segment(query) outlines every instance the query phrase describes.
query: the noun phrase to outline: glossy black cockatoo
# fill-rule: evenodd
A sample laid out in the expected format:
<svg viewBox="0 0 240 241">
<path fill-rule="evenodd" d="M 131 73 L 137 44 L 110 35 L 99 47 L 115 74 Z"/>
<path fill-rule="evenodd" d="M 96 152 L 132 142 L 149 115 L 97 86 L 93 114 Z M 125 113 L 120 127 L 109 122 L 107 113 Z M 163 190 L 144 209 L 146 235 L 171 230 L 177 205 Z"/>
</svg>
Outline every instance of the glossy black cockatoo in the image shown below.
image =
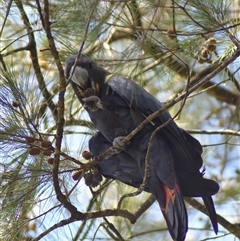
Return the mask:
<svg viewBox="0 0 240 241">
<path fill-rule="evenodd" d="M 202 197 L 205 204 L 208 210 L 213 227 L 217 234 L 218 229 L 216 213 L 211 196 L 217 193 L 219 189 L 219 185 L 214 180 L 203 179 L 203 174 L 200 170 L 203 164 L 201 156 L 202 152 L 202 148 L 199 142 L 184 130 L 178 127 L 172 119 L 168 124 L 159 130 L 152 139 L 149 151 L 148 161 L 149 167 L 145 190 L 152 193 L 156 197 L 166 221 L 168 228 L 173 240 L 181 241 L 185 240 L 188 226 L 187 215 L 185 205 L 183 200 L 183 196 Z M 71 83 L 76 95 L 81 103 L 85 108 L 95 126 L 99 131 L 89 142 L 90 151 L 93 155 L 97 155 L 112 145 L 112 143 L 118 143 L 121 147 L 121 137 L 126 136 L 140 124 L 148 115 L 153 113 L 162 108 L 164 106 L 159 101 L 138 85 L 129 79 L 118 75 L 112 74 L 98 65 L 91 59 L 84 55 L 80 55 L 76 62 L 76 66 L 73 67 L 77 56 L 72 56 L 67 60 L 66 69 L 66 77 L 71 77 Z M 99 169 L 102 174 L 109 178 L 117 179 L 129 185 L 137 187 L 142 183 L 145 172 L 145 159 L 149 144 L 149 139 L 156 128 L 172 118 L 166 110 L 149 123 L 139 132 L 123 147 L 121 152 L 104 160 L 99 163 Z M 119 170 L 122 171 L 122 175 L 115 175 Z"/>
</svg>

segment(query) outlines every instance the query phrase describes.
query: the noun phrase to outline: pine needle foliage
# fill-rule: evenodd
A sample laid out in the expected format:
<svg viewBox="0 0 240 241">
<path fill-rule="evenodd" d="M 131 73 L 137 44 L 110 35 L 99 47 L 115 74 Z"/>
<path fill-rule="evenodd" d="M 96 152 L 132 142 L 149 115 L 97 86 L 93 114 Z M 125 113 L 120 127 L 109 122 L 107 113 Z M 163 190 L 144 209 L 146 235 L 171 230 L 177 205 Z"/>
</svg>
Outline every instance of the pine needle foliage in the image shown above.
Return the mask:
<svg viewBox="0 0 240 241">
<path fill-rule="evenodd" d="M 60 150 L 56 150 L 59 143 L 59 132 L 61 125 L 58 120 L 60 113 L 59 97 L 62 91 L 59 87 L 64 78 L 61 68 L 69 56 L 80 51 L 93 58 L 102 66 L 112 72 L 129 77 L 146 89 L 162 102 L 168 102 L 197 85 L 196 91 L 187 95 L 186 103 L 178 102 L 169 110 L 174 116 L 177 112 L 176 122 L 194 135 L 202 142 L 204 149 L 203 159 L 207 170 L 207 177 L 216 179 L 220 183 L 221 191 L 214 198 L 221 226 L 219 235 L 213 238 L 220 241 L 240 239 L 239 189 L 235 183 L 239 183 L 239 136 L 240 124 L 239 107 L 240 75 L 239 66 L 240 42 L 239 1 L 225 0 L 168 0 L 164 1 L 156 0 L 116 0 L 26 1 L 14 0 L 2 2 L 0 10 L 1 25 L 0 30 L 0 212 L 0 240 L 18 241 L 33 240 L 73 240 L 166 240 L 170 238 L 158 207 L 155 205 L 136 219 L 135 225 L 131 224 L 129 216 L 109 216 L 105 209 L 114 211 L 123 195 L 131 193 L 136 190 L 116 181 L 104 179 L 100 186 L 92 189 L 86 186 L 83 178 L 75 182 L 72 178 L 72 172 L 78 170 L 81 163 L 87 163 L 80 154 L 88 147 L 88 139 L 96 131 L 83 108 L 74 95 L 70 85 L 66 84 L 64 112 L 63 136 Z M 204 216 L 197 210 L 188 206 L 190 224 L 186 241 L 210 239 L 214 234 L 209 228 L 208 218 Z M 124 199 L 121 209 L 134 213 L 150 197 L 146 192 L 140 195 Z M 70 214 L 71 204 L 86 218 L 76 221 Z M 54 173 L 57 161 L 59 165 L 56 180 Z M 51 143 L 49 147 L 43 147 L 43 142 Z M 202 84 L 209 75 L 209 80 Z M 97 214 L 96 218 L 88 218 Z M 59 162 L 57 156 L 60 152 Z"/>
</svg>

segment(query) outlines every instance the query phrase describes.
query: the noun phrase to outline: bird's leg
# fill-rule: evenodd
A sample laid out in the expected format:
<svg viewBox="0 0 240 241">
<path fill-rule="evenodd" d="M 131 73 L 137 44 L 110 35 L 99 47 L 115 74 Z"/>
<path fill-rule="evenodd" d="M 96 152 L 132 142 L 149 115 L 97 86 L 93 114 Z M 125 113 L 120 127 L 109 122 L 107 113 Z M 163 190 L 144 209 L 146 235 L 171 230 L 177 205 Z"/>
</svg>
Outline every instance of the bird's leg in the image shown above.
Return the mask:
<svg viewBox="0 0 240 241">
<path fill-rule="evenodd" d="M 86 97 L 81 100 L 84 102 L 83 107 L 90 110 L 90 111 L 94 112 L 100 109 L 103 109 L 103 106 L 99 97 L 94 95 L 88 97 Z"/>
</svg>

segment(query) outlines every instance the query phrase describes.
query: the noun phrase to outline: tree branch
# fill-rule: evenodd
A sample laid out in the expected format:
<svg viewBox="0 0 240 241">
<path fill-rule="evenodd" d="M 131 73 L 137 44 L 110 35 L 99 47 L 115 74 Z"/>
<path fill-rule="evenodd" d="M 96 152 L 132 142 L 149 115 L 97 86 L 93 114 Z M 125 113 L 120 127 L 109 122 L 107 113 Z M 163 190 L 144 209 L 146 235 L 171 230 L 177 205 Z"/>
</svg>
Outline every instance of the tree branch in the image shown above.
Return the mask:
<svg viewBox="0 0 240 241">
<path fill-rule="evenodd" d="M 39 86 L 43 96 L 48 104 L 48 106 L 50 109 L 52 113 L 55 120 L 56 122 L 57 118 L 57 110 L 55 105 L 52 100 L 52 96 L 47 89 L 41 70 L 38 62 L 38 58 L 36 46 L 36 43 L 32 27 L 31 26 L 30 22 L 26 13 L 25 12 L 21 1 L 17 0 L 14 0 L 20 12 L 25 26 L 27 30 L 29 42 L 28 45 L 28 50 L 29 50 L 31 54 L 30 58 L 31 58 L 32 63 Z"/>
<path fill-rule="evenodd" d="M 144 200 L 144 204 L 143 202 L 138 209 L 133 213 L 136 219 L 137 219 L 152 205 L 156 200 L 156 198 L 151 194 L 145 202 Z"/>
<path fill-rule="evenodd" d="M 44 0 L 44 18 L 45 30 L 48 41 L 49 47 L 53 56 L 58 69 L 59 75 L 59 84 L 58 107 L 57 125 L 56 136 L 56 144 L 55 148 L 53 168 L 52 172 L 53 180 L 54 187 L 57 198 L 62 204 L 71 214 L 74 217 L 77 212 L 78 212 L 76 207 L 69 202 L 66 196 L 62 192 L 59 183 L 58 173 L 59 171 L 59 164 L 61 152 L 61 147 L 63 135 L 64 117 L 64 98 L 66 87 L 66 83 L 64 73 L 55 44 L 51 31 L 51 24 L 49 20 L 49 4 L 48 0 Z"/>
<path fill-rule="evenodd" d="M 192 134 L 205 134 L 212 135 L 216 134 L 221 135 L 227 135 L 236 136 L 240 136 L 240 131 L 230 130 L 214 130 L 216 131 L 208 130 L 201 130 L 191 129 L 187 129 L 189 130 L 185 130 Z"/>
<path fill-rule="evenodd" d="M 133 225 L 136 221 L 136 219 L 134 215 L 126 210 L 118 209 L 105 209 L 107 210 L 99 211 L 94 211 L 83 213 L 81 213 L 77 211 L 76 212 L 74 216 L 67 219 L 63 220 L 58 223 L 57 223 L 45 231 L 43 232 L 37 237 L 31 240 L 33 241 L 37 241 L 39 240 L 48 234 L 52 231 L 60 227 L 62 227 L 68 224 L 78 221 L 93 219 L 105 217 L 110 216 L 119 216 L 125 218 L 127 218 Z"/>
<path fill-rule="evenodd" d="M 124 142 L 127 143 L 147 124 L 156 118 L 162 113 L 180 101 L 185 99 L 185 98 L 196 90 L 204 85 L 209 82 L 211 78 L 212 78 L 221 71 L 225 68 L 236 59 L 240 56 L 240 49 L 237 49 L 233 55 L 224 61 L 220 64 L 218 66 L 215 70 L 206 75 L 204 75 L 201 79 L 188 89 L 182 94 L 173 99 L 172 101 L 164 105 L 162 108 L 155 112 L 151 114 L 141 123 L 130 133 L 126 136 L 124 138 Z M 116 148 L 111 147 L 108 149 L 103 153 L 96 157 L 94 157 L 92 161 L 84 165 L 96 165 L 108 156 L 115 154 L 120 150 L 116 150 Z M 121 205 L 121 201 L 118 206 Z M 133 194 L 133 196 L 135 195 L 137 194 Z M 130 195 L 129 193 L 127 196 Z"/>
<path fill-rule="evenodd" d="M 226 229 L 237 237 L 240 238 L 240 224 L 232 224 L 224 218 L 221 216 L 217 214 L 217 219 L 219 224 L 220 224 Z M 205 206 L 203 205 L 195 199 L 194 198 L 186 197 L 183 199 L 188 203 L 195 208 L 208 216 L 208 212 Z"/>
<path fill-rule="evenodd" d="M 237 106 L 239 103 L 239 95 L 235 94 L 230 91 L 219 86 L 209 80 L 206 84 L 199 87 L 200 89 L 204 89 L 209 87 L 213 87 L 215 88 L 210 88 L 205 91 L 210 95 L 214 97 L 218 100 L 221 101 Z M 172 55 L 170 55 L 166 58 L 162 59 L 162 64 L 169 68 L 182 78 L 187 78 L 185 66 L 179 61 L 175 59 Z M 219 66 L 219 62 L 215 62 L 202 70 L 198 71 L 192 71 L 191 76 L 192 76 L 190 80 L 191 85 L 192 85 L 200 80 L 205 76 L 209 74 L 213 71 Z M 112 42 L 117 41 L 120 39 L 133 39 L 135 34 L 131 31 L 125 31 L 127 30 L 119 31 L 119 30 L 114 32 L 114 33 L 108 43 Z M 162 55 L 164 54 L 162 50 L 159 47 L 159 46 L 151 42 L 152 43 L 147 45 L 148 49 L 150 47 L 154 53 L 153 58 L 155 58 L 158 62 L 159 60 L 159 54 Z M 173 68 L 173 66 L 178 66 L 177 68 Z"/>
<path fill-rule="evenodd" d="M 240 49 L 237 49 L 233 55 L 220 64 L 219 64 L 217 68 L 202 78 L 196 83 L 192 86 L 184 93 L 180 95 L 173 100 L 169 103 L 166 104 L 159 110 L 150 115 L 136 128 L 127 136 L 126 135 L 125 139 L 127 142 L 131 140 L 133 136 L 137 134 L 145 125 L 157 117 L 163 112 L 185 98 L 186 98 L 186 96 L 192 93 L 199 88 L 203 86 L 210 81 L 211 77 L 212 78 L 226 67 L 236 59 L 240 56 Z"/>
</svg>

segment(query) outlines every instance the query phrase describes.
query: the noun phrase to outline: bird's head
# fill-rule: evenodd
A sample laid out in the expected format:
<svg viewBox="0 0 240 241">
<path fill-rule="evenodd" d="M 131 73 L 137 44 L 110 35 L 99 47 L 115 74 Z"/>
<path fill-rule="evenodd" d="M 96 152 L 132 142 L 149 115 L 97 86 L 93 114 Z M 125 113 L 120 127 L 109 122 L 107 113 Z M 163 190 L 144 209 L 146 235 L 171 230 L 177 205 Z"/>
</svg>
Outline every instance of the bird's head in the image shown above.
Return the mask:
<svg viewBox="0 0 240 241">
<path fill-rule="evenodd" d="M 97 65 L 98 64 L 85 55 L 80 55 L 78 59 L 75 68 L 74 66 L 75 60 L 76 62 L 77 55 L 72 55 L 74 56 L 69 57 L 66 62 L 66 77 L 68 78 L 72 75 L 71 80 L 74 87 L 74 85 L 83 91 L 87 89 L 91 88 L 97 91 L 98 91 L 102 84 L 104 84 L 106 76 L 110 74 L 107 70 L 104 69 Z"/>
</svg>

